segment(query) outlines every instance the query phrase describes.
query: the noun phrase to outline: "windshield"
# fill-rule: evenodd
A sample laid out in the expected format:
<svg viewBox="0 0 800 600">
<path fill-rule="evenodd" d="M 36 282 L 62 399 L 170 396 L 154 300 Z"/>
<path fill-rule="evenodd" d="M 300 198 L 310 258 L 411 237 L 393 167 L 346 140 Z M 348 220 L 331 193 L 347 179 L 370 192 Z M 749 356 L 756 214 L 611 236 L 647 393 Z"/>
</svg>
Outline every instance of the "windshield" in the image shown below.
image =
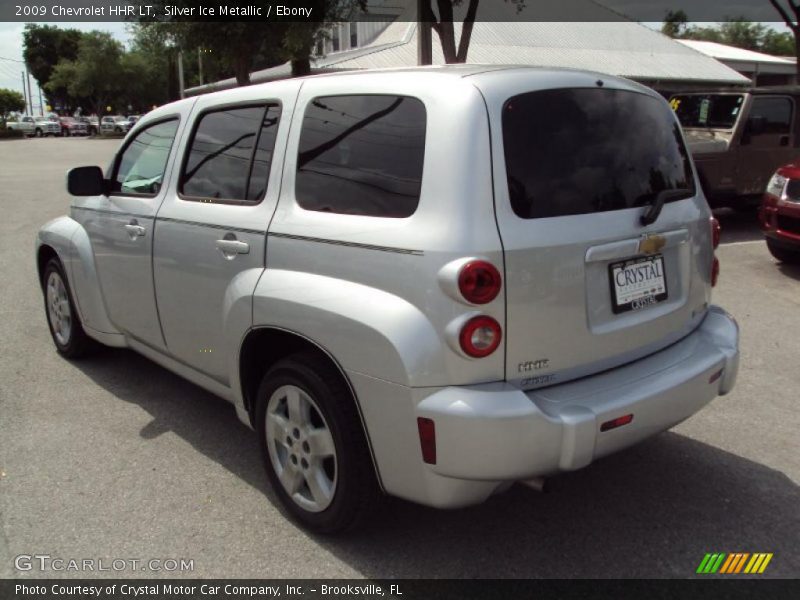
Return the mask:
<svg viewBox="0 0 800 600">
<path fill-rule="evenodd" d="M 736 94 L 715 94 L 693 95 L 679 95 L 671 97 L 670 104 L 675 111 L 683 127 L 733 129 L 744 101 L 744 96 Z"/>
<path fill-rule="evenodd" d="M 502 124 L 509 191 L 513 210 L 519 217 L 527 219 L 592 213 L 624 209 L 648 204 L 663 190 L 688 190 L 669 200 L 674 201 L 695 195 L 692 174 L 679 126 L 663 101 L 644 94 L 619 90 L 587 88 L 583 89 L 558 89 L 527 93 L 510 99 L 504 107 Z"/>
</svg>

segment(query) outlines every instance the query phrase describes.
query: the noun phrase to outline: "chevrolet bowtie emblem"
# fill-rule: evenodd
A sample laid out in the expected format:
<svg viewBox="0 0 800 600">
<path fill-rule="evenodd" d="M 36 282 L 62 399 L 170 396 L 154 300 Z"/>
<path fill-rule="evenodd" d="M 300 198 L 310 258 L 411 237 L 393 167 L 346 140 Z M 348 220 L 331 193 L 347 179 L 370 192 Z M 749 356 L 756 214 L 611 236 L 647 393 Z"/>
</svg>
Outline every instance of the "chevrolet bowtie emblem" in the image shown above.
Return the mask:
<svg viewBox="0 0 800 600">
<path fill-rule="evenodd" d="M 664 236 L 656 234 L 648 235 L 640 239 L 638 249 L 639 253 L 651 255 L 660 251 L 666 245 L 666 240 Z"/>
</svg>

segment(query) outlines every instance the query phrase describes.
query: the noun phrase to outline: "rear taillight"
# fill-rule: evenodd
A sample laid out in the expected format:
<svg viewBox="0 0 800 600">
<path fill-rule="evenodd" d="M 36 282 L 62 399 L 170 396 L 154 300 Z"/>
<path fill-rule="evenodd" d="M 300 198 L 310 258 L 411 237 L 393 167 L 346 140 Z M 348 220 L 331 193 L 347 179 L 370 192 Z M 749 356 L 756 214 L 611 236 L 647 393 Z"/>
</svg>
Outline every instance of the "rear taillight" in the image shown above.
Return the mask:
<svg viewBox="0 0 800 600">
<path fill-rule="evenodd" d="M 719 222 L 713 215 L 710 219 L 711 232 L 712 244 L 714 250 L 719 246 L 721 235 L 721 230 Z"/>
<path fill-rule="evenodd" d="M 496 298 L 500 291 L 502 284 L 502 278 L 496 267 L 487 261 L 476 260 L 467 263 L 461 268 L 458 274 L 458 285 L 461 295 L 469 302 L 475 304 L 487 304 Z"/>
<path fill-rule="evenodd" d="M 721 235 L 721 228 L 717 219 L 713 215 L 710 219 L 711 235 L 712 247 L 714 251 L 717 249 L 720 243 Z M 712 258 L 710 278 L 711 284 L 712 287 L 716 286 L 720 271 L 720 267 L 719 260 L 712 251 Z"/>
<path fill-rule="evenodd" d="M 720 266 L 718 258 L 715 255 L 713 258 L 711 272 L 711 283 L 712 287 L 716 286 L 720 271 Z"/>
<path fill-rule="evenodd" d="M 494 352 L 499 345 L 502 337 L 502 331 L 498 322 L 493 318 L 486 316 L 478 316 L 472 318 L 465 323 L 461 330 L 459 337 L 460 346 L 464 353 L 471 357 L 478 358 L 486 357 Z"/>
</svg>

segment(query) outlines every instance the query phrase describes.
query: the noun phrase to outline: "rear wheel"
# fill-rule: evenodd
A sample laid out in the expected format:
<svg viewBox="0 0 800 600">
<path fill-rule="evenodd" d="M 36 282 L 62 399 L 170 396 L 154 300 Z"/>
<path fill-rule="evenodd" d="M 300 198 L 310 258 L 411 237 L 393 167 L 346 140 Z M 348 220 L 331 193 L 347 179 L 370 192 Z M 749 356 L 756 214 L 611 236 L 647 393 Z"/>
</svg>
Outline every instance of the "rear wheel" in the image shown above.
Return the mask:
<svg viewBox="0 0 800 600">
<path fill-rule="evenodd" d="M 67 358 L 74 359 L 84 356 L 94 348 L 95 344 L 86 334 L 72 300 L 66 277 L 62 265 L 58 259 L 54 258 L 48 262 L 43 275 L 44 296 L 47 319 L 52 338 L 58 352 Z"/>
<path fill-rule="evenodd" d="M 800 250 L 790 250 L 778 245 L 770 239 L 767 239 L 767 246 L 769 251 L 773 257 L 782 262 L 789 264 L 800 264 Z"/>
<path fill-rule="evenodd" d="M 266 470 L 275 492 L 290 515 L 309 529 L 323 533 L 339 532 L 357 525 L 377 502 L 379 492 L 366 440 L 351 393 L 338 372 L 329 362 L 314 354 L 296 354 L 275 364 L 265 375 L 259 388 L 256 409 L 256 426 Z"/>
</svg>

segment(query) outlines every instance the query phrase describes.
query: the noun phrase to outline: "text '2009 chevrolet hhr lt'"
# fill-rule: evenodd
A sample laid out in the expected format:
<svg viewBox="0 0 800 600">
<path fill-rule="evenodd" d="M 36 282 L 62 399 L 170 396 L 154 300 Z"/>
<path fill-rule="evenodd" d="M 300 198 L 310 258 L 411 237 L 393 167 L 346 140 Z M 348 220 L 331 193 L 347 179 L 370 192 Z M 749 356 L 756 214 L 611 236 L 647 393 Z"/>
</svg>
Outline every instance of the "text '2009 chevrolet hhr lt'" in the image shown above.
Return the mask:
<svg viewBox="0 0 800 600">
<path fill-rule="evenodd" d="M 596 73 L 511 67 L 462 66 L 331 75 L 256 85 L 187 99 L 155 109 L 135 123 L 105 172 L 96 166 L 69 172 L 70 214 L 49 223 L 39 231 L 36 254 L 49 326 L 58 352 L 75 359 L 97 345 L 128 347 L 233 403 L 240 419 L 257 431 L 268 477 L 287 511 L 311 530 L 337 531 L 355 524 L 384 493 L 443 509 L 475 504 L 521 480 L 535 485 L 546 476 L 578 468 L 676 425 L 734 386 L 738 362 L 738 327 L 726 312 L 710 303 L 719 268 L 715 253 L 720 231 L 705 201 L 677 119 L 660 95 L 633 82 Z"/>
</svg>

